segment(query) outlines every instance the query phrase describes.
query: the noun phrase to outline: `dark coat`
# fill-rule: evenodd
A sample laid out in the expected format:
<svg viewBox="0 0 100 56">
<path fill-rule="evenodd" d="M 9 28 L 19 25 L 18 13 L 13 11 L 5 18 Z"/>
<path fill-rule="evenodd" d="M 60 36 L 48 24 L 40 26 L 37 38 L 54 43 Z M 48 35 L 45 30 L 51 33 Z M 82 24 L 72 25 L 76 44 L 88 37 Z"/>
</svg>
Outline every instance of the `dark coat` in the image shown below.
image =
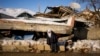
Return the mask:
<svg viewBox="0 0 100 56">
<path fill-rule="evenodd" d="M 47 34 L 47 44 L 50 45 L 54 43 L 58 43 L 58 39 L 57 35 L 52 32 L 51 35 L 51 36 L 50 38 Z"/>
</svg>

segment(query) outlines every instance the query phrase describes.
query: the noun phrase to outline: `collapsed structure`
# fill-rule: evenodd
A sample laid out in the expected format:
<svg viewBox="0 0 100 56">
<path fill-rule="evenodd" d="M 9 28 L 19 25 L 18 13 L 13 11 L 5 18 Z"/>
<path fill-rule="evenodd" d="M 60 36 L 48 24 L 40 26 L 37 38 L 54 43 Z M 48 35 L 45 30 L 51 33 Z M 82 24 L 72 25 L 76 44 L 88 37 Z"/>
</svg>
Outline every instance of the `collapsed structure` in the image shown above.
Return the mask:
<svg viewBox="0 0 100 56">
<path fill-rule="evenodd" d="M 7 31 L 5 30 L 10 31 L 18 31 L 16 30 L 20 31 L 18 30 L 25 31 L 36 32 L 40 32 L 44 33 L 49 29 L 50 29 L 56 33 L 59 34 L 65 34 L 64 37 L 68 35 L 69 35 L 73 34 L 79 38 L 81 37 L 85 37 L 81 39 L 84 39 L 85 38 L 86 40 L 87 36 L 88 29 L 85 27 L 90 26 L 91 26 L 95 23 L 91 24 L 91 21 L 87 20 L 86 18 L 82 17 L 84 13 L 88 13 L 88 10 L 84 12 L 83 12 L 80 14 L 76 13 L 75 10 L 74 10 L 71 8 L 67 6 L 58 6 L 56 7 L 47 7 L 44 12 L 45 13 L 42 13 L 38 12 L 37 14 L 33 15 L 33 18 L 27 18 L 29 19 L 25 18 L 22 18 L 23 14 L 25 17 L 25 15 L 30 17 L 30 15 L 26 15 L 26 13 L 23 13 L 18 16 L 21 16 L 21 18 L 17 17 L 18 18 L 8 18 L 10 17 L 6 18 L 2 18 L 1 16 L 0 21 L 0 25 L 3 25 L 1 26 L 0 27 L 0 33 L 2 33 L 2 31 Z M 8 32 L 3 32 L 3 34 L 7 34 L 6 33 L 8 34 Z M 90 10 L 89 13 L 90 14 L 91 14 Z"/>
<path fill-rule="evenodd" d="M 30 18 L 33 20 L 19 19 L 6 19 L 8 18 L 4 19 L 2 19 L 4 18 L 0 19 L 0 25 L 3 25 L 1 26 L 0 27 L 0 29 L 17 30 L 32 31 L 45 32 L 49 29 L 50 29 L 56 33 L 67 34 L 65 33 L 70 34 L 74 25 L 74 19 L 76 19 L 72 16 L 68 17 L 69 18 L 65 17 L 65 16 L 73 13 L 72 9 L 70 7 L 66 8 L 68 7 L 59 6 L 61 7 L 46 7 L 51 10 L 50 12 L 46 13 L 46 10 L 44 14 L 38 13 L 40 14 L 36 14 L 32 17 L 34 18 Z M 68 19 L 68 23 L 67 21 Z"/>
<path fill-rule="evenodd" d="M 73 10 L 72 8 L 69 7 L 66 7 L 66 6 L 58 6 L 58 7 L 48 7 L 45 9 L 44 13 L 41 13 L 40 12 L 34 15 L 33 15 L 33 18 L 29 18 L 27 19 L 27 18 L 11 18 L 9 19 L 9 18 L 3 18 L 2 17 L 0 18 L 0 34 L 9 35 L 9 34 L 13 35 L 13 33 L 11 33 L 13 31 L 15 32 L 15 31 L 19 31 L 16 33 L 23 34 L 23 33 L 21 33 L 21 31 L 28 31 L 28 32 L 40 32 L 41 33 L 41 32 L 43 33 L 46 32 L 48 29 L 51 29 L 52 31 L 55 32 L 56 34 L 60 34 L 64 36 L 60 36 L 60 37 L 63 37 L 63 38 L 59 38 L 60 41 L 65 40 L 67 39 L 68 40 L 68 39 L 71 39 L 74 36 L 74 39 L 78 38 L 78 39 L 87 39 L 87 32 L 88 32 L 88 29 L 86 28 L 87 26 L 86 23 L 89 22 L 89 21 L 87 21 L 87 19 L 85 19 L 83 17 L 78 17 L 78 16 L 81 16 L 81 14 L 78 15 L 75 15 L 75 10 Z M 22 41 L 22 40 L 19 40 L 17 41 L 17 40 L 12 41 L 12 40 L 9 41 L 9 40 L 7 42 L 5 41 L 3 43 L 6 42 L 6 44 L 2 45 L 3 46 L 3 49 L 4 51 L 9 51 L 8 49 L 10 49 L 10 51 L 13 51 L 14 50 L 15 52 L 17 52 L 17 50 L 15 50 L 17 47 L 19 53 L 19 51 L 25 51 L 26 53 L 27 51 L 31 50 L 32 52 L 35 50 L 39 49 L 40 48 L 40 51 L 42 47 L 42 50 L 44 50 L 43 48 L 45 47 L 45 50 L 50 50 L 50 47 L 45 43 L 46 41 L 44 40 L 41 42 L 40 41 L 36 41 L 36 43 L 34 41 L 26 40 L 25 41 L 24 40 Z M 76 50 L 77 49 L 77 51 L 80 51 L 80 49 L 82 49 L 83 50 L 84 48 L 77 49 L 78 47 L 77 46 L 78 44 L 73 46 L 73 50 Z M 60 46 L 61 51 L 63 49 L 64 52 L 64 46 Z M 11 47 L 11 46 L 14 46 L 14 48 L 8 48 L 8 45 Z M 23 14 L 26 14 L 26 13 L 23 13 L 21 15 L 18 16 L 23 16 Z M 90 49 L 90 47 L 88 49 L 86 49 L 87 47 L 86 48 L 85 47 L 86 51 L 88 51 L 88 49 Z M 44 37 L 44 36 L 39 36 L 39 37 Z M 23 46 L 26 43 L 26 46 Z M 30 15 L 26 15 L 26 16 L 30 16 Z M 68 36 L 68 35 L 71 35 L 71 36 Z M 81 46 L 84 46 L 84 45 L 81 45 Z M 30 46 L 31 46 L 31 49 L 30 49 Z M 40 48 L 40 46 L 43 46 Z M 72 34 L 74 34 L 73 36 Z M 44 43 L 42 43 L 43 41 Z M 39 43 L 39 45 L 37 43 Z M 7 50 L 6 48 L 8 48 Z M 46 10 L 49 9 L 49 10 Z M 39 35 L 39 34 L 36 34 Z M 69 38 L 66 38 L 69 37 Z M 0 36 L 1 37 L 1 35 Z M 66 37 L 64 38 L 64 37 Z M 8 45 L 7 44 L 8 43 Z M 16 44 L 17 43 L 17 45 Z M 22 43 L 20 44 L 20 43 Z M 19 45 L 17 46 L 17 45 Z M 36 47 L 36 46 L 38 46 Z M 23 48 L 23 47 L 25 47 Z M 99 48 L 100 49 L 100 47 Z M 2 15 L 3 15 L 3 14 Z M 6 15 L 5 15 L 6 16 Z M 91 22 L 91 21 L 90 21 Z M 99 32 L 98 33 L 99 33 Z M 33 33 L 32 33 L 33 34 Z M 35 34 L 34 35 L 35 35 Z M 36 36 L 37 37 L 37 36 Z M 92 36 L 93 37 L 93 36 Z M 91 38 L 90 39 L 91 39 Z M 1 41 L 2 42 L 2 41 Z M 84 41 L 83 41 L 84 42 Z M 27 43 L 26 42 L 27 42 Z M 78 42 L 77 42 L 78 43 Z M 35 44 L 34 43 L 35 43 Z M 41 43 L 42 43 L 42 44 Z M 10 45 L 9 44 L 10 44 Z M 31 45 L 30 45 L 31 44 Z M 34 44 L 34 45 L 33 44 Z M 41 44 L 41 45 L 40 45 Z M 7 46 L 6 46 L 7 45 Z M 5 47 L 4 46 L 5 46 Z M 48 47 L 49 47 L 49 48 Z M 20 49 L 21 48 L 21 49 Z M 27 48 L 27 49 L 26 49 Z M 33 48 L 33 49 L 32 49 Z M 70 49 L 70 48 L 69 49 Z"/>
<path fill-rule="evenodd" d="M 45 13 L 41 13 L 34 15 L 34 17 L 41 16 L 41 17 L 54 18 L 61 18 L 65 16 L 70 15 L 74 13 L 74 10 L 72 8 L 65 6 L 60 6 L 58 7 L 47 7 L 44 12 Z M 49 9 L 49 10 L 48 11 L 48 9 Z"/>
</svg>

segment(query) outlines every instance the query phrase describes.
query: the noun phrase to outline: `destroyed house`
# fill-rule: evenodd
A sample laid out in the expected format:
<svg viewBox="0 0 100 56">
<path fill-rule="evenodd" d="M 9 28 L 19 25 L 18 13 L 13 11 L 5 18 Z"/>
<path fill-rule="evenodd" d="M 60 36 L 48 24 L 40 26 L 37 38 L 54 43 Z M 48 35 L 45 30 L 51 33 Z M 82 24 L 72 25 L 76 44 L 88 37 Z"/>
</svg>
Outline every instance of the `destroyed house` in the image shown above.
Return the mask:
<svg viewBox="0 0 100 56">
<path fill-rule="evenodd" d="M 2 27 L 0 27 L 2 29 L 6 28 L 4 29 L 18 30 L 22 30 L 22 32 L 23 34 L 23 31 L 34 31 L 32 32 L 36 31 L 34 32 L 40 32 L 37 34 L 31 33 L 37 36 L 34 36 L 38 38 L 38 36 L 41 37 L 41 35 L 46 35 L 42 33 L 46 33 L 47 30 L 50 29 L 57 34 L 65 35 L 62 37 L 65 37 L 67 35 L 73 34 L 72 33 L 72 31 L 74 24 L 74 22 L 79 25 L 81 25 L 78 21 L 78 23 L 75 22 L 75 20 L 77 19 L 74 14 L 73 16 L 74 13 L 74 10 L 72 8 L 63 6 L 58 6 L 60 7 L 47 7 L 44 12 L 45 13 L 39 13 L 34 15 L 33 17 L 35 17 L 34 20 L 21 20 L 11 19 L 3 20 L 2 18 L 1 23 L 4 24 L 4 26 Z M 29 17 L 30 15 L 25 12 L 21 12 L 16 15 L 14 16 L 19 17 L 25 16 L 24 17 L 28 15 Z M 78 30 L 79 29 L 81 28 L 79 27 L 80 26 L 75 26 L 75 28 L 77 27 L 77 29 L 75 32 L 74 30 L 75 34 L 76 32 L 80 33 L 82 32 L 78 32 L 81 30 Z M 9 20 L 10 23 L 9 24 L 7 23 Z M 47 10 L 48 8 L 49 10 L 50 11 Z M 21 32 L 21 31 L 19 32 L 20 34 Z M 81 36 L 83 36 L 82 34 Z M 59 36 L 61 37 L 63 36 L 61 36 Z M 8 26 L 9 25 L 11 26 Z"/>
<path fill-rule="evenodd" d="M 0 13 L 0 18 L 15 18 L 11 16 L 3 13 Z"/>
<path fill-rule="evenodd" d="M 85 9 L 78 14 L 80 16 L 78 17 L 83 17 L 88 20 L 89 18 L 90 20 L 93 15 L 95 13 L 88 8 L 87 8 Z"/>
<path fill-rule="evenodd" d="M 22 17 L 26 18 L 30 18 L 34 17 L 30 14 L 26 12 L 22 12 L 24 13 L 21 13 L 15 16 L 11 15 L 7 14 L 9 15 L 2 13 L 0 13 L 0 18 L 22 18 Z"/>
<path fill-rule="evenodd" d="M 1 8 L 0 11 L 0 17 L 3 18 L 32 18 L 34 14 L 35 13 L 31 11 L 26 9 L 18 9 L 6 8 Z"/>
<path fill-rule="evenodd" d="M 34 17 L 30 14 L 26 12 L 24 12 L 20 14 L 16 17 L 24 17 L 30 18 Z"/>
<path fill-rule="evenodd" d="M 44 12 L 45 13 L 40 13 L 33 15 L 35 16 L 39 16 L 51 18 L 59 18 L 63 17 L 67 15 L 70 15 L 75 12 L 74 11 L 72 8 L 65 6 L 60 6 L 58 7 L 47 7 Z"/>
</svg>

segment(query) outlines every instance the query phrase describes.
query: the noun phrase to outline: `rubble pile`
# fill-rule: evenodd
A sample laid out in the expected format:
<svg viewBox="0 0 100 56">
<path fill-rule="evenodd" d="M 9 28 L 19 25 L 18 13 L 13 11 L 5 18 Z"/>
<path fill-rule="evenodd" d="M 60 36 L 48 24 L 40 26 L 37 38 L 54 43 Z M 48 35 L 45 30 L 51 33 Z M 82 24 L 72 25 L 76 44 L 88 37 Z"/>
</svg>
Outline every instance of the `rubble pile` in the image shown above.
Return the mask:
<svg viewBox="0 0 100 56">
<path fill-rule="evenodd" d="M 76 52 L 86 52 L 84 53 L 93 52 L 99 52 L 100 50 L 100 40 L 78 40 L 78 41 L 73 43 L 75 44 L 72 46 L 73 51 Z"/>
<path fill-rule="evenodd" d="M 44 40 L 35 41 L 31 40 L 0 40 L 0 52 L 32 52 L 39 53 L 43 51 L 50 51 L 50 46 L 46 44 L 46 39 Z M 66 46 L 66 48 L 67 48 L 70 50 L 68 51 L 79 52 L 87 53 L 96 52 L 96 53 L 100 51 L 100 40 L 78 40 L 77 42 L 73 42 L 73 43 L 72 47 L 71 45 Z M 64 45 L 59 45 L 60 50 L 59 48 L 60 51 L 65 51 L 65 47 Z"/>
<path fill-rule="evenodd" d="M 71 7 L 65 6 L 60 6 L 56 7 L 47 7 L 44 12 L 45 13 L 38 13 L 33 16 L 34 17 L 38 17 L 38 16 L 42 17 L 51 18 L 59 18 L 64 17 L 68 15 L 70 15 L 75 12 Z M 47 12 L 48 10 L 46 9 L 49 9 L 49 12 Z"/>
<path fill-rule="evenodd" d="M 0 51 L 7 52 L 38 52 L 45 49 L 43 49 L 44 47 L 45 41 L 43 42 L 39 41 L 27 40 L 0 40 Z"/>
</svg>

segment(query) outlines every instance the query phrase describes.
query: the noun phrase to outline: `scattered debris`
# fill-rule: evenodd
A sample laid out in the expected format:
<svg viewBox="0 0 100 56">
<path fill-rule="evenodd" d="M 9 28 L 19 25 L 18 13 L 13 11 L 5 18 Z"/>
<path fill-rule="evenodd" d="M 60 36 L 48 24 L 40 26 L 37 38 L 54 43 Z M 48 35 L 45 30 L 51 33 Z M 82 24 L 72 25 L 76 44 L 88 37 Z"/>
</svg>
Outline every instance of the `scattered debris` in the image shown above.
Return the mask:
<svg viewBox="0 0 100 56">
<path fill-rule="evenodd" d="M 70 15 L 74 13 L 74 10 L 72 8 L 65 6 L 60 6 L 56 7 L 47 7 L 44 12 L 45 13 L 39 13 L 34 15 L 34 17 L 38 17 L 38 16 L 42 17 L 53 18 L 60 18 L 65 16 Z M 48 10 L 47 9 L 51 10 L 48 12 L 47 13 Z"/>
<path fill-rule="evenodd" d="M 100 51 L 100 40 L 79 40 L 76 42 L 74 42 L 74 46 L 73 44 L 72 48 L 74 52 L 82 52 L 87 53 L 92 52 L 96 52 Z"/>
</svg>

